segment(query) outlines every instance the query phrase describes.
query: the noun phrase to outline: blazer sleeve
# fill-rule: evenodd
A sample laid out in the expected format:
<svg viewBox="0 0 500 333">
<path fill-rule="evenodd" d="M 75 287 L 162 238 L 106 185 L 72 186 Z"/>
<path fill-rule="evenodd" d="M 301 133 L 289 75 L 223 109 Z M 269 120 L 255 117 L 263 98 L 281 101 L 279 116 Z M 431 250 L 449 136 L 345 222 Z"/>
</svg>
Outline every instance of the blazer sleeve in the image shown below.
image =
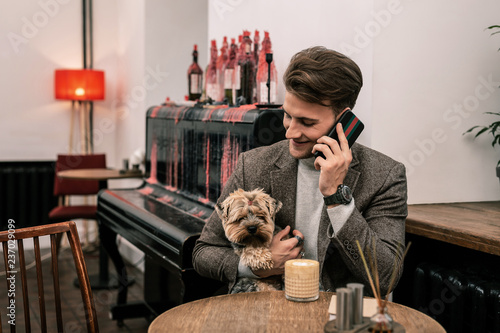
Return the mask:
<svg viewBox="0 0 500 333">
<path fill-rule="evenodd" d="M 229 284 L 229 290 L 231 290 L 235 282 L 237 277 L 239 258 L 234 252 L 229 241 L 227 239 L 220 219 L 215 211 L 214 211 L 207 221 L 202 231 L 200 238 L 196 242 L 193 252 L 193 267 L 200 275 L 224 282 Z M 226 183 L 218 200 L 218 203 L 223 201 L 229 194 L 239 188 L 243 188 L 244 152 L 239 156 L 237 166 Z"/>
<path fill-rule="evenodd" d="M 407 215 L 407 184 L 404 165 L 397 162 L 387 173 L 385 178 L 379 187 L 371 194 L 359 193 L 360 200 L 356 199 L 356 208 L 349 219 L 339 231 L 336 236 L 331 238 L 344 263 L 354 276 L 362 277 L 364 284 L 369 287 L 367 274 L 359 253 L 356 240 L 358 241 L 367 261 L 370 262 L 370 257 L 375 258 L 380 282 L 380 289 L 382 296 L 390 292 L 389 285 L 396 265 L 402 263 L 402 256 L 405 246 L 405 222 Z M 400 279 L 402 267 L 396 271 L 396 282 Z M 331 235 L 330 228 L 327 235 Z"/>
</svg>

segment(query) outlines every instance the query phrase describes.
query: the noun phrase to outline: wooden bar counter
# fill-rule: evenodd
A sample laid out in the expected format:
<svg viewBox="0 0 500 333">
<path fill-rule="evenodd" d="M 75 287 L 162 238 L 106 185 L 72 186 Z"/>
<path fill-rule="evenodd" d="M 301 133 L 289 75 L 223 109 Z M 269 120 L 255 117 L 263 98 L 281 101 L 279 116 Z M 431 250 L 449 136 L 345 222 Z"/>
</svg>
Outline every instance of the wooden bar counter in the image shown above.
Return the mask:
<svg viewBox="0 0 500 333">
<path fill-rule="evenodd" d="M 489 202 L 474 202 L 408 205 L 409 214 L 406 223 L 406 232 L 412 234 L 452 244 L 471 249 L 495 255 L 500 256 L 500 201 L 493 201 Z"/>
</svg>

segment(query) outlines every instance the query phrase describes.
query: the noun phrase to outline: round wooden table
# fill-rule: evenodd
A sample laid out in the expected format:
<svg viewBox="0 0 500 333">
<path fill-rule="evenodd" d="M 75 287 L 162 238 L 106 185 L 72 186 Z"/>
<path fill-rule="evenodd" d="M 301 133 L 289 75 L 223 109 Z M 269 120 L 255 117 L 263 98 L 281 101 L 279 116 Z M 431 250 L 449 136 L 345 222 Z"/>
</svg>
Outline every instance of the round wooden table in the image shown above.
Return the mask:
<svg viewBox="0 0 500 333">
<path fill-rule="evenodd" d="M 329 319 L 328 309 L 333 292 L 321 292 L 318 301 L 302 303 L 285 300 L 284 291 L 270 291 L 268 292 L 255 292 L 225 295 L 207 298 L 183 304 L 164 312 L 153 321 L 148 330 L 149 333 L 173 332 L 259 332 L 324 332 L 324 327 Z M 394 303 L 388 303 L 388 311 L 395 321 L 403 325 L 407 333 L 445 333 L 444 329 L 432 318 L 414 309 Z"/>
</svg>

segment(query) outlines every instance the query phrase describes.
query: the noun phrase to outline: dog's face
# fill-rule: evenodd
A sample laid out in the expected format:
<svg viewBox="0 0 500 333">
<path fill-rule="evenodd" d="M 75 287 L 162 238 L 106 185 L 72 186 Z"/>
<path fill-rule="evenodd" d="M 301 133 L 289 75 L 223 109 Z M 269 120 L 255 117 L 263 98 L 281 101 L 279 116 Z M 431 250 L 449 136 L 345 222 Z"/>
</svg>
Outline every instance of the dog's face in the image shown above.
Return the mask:
<svg viewBox="0 0 500 333">
<path fill-rule="evenodd" d="M 268 247 L 272 239 L 275 225 L 274 220 L 276 213 L 280 210 L 282 203 L 272 198 L 261 189 L 257 189 L 249 192 L 240 189 L 230 194 L 220 205 L 216 205 L 216 212 L 222 221 L 225 234 L 229 241 L 237 244 L 258 247 L 264 246 Z"/>
</svg>

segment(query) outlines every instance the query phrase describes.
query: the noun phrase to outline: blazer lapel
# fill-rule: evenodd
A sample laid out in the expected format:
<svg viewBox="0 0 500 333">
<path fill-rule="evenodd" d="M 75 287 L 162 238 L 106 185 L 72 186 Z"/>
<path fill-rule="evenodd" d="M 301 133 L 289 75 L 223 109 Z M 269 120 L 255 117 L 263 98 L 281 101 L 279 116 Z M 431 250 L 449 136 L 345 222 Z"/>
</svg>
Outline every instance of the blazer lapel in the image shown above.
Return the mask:
<svg viewBox="0 0 500 333">
<path fill-rule="evenodd" d="M 325 235 L 334 233 L 332 228 L 325 206 L 322 213 L 319 229 L 318 238 L 318 259 L 320 263 L 320 271 L 322 271 L 324 262 L 328 247 L 330 246 L 330 238 L 325 236 Z M 353 152 L 353 159 L 350 164 L 349 169 L 344 180 L 344 184 L 348 186 L 353 192 L 357 184 L 360 174 L 360 173 L 357 169 L 359 162 L 354 151 Z M 327 233 L 330 228 L 332 233 Z"/>
<path fill-rule="evenodd" d="M 288 145 L 286 145 L 278 155 L 277 153 L 277 158 L 275 162 L 275 170 L 270 173 L 272 197 L 282 202 L 283 206 L 281 210 L 278 213 L 279 219 L 285 223 L 282 227 L 289 225 L 293 228 L 295 228 L 295 213 L 296 199 L 297 173 L 298 161 L 289 154 L 288 149 Z"/>
<path fill-rule="evenodd" d="M 357 157 L 356 150 L 353 150 L 353 159 L 350 164 L 348 172 L 344 180 L 344 184 L 348 186 L 351 190 L 353 193 L 354 191 L 356 186 L 360 175 L 360 173 L 357 169 L 357 167 L 359 163 L 359 161 Z"/>
</svg>

